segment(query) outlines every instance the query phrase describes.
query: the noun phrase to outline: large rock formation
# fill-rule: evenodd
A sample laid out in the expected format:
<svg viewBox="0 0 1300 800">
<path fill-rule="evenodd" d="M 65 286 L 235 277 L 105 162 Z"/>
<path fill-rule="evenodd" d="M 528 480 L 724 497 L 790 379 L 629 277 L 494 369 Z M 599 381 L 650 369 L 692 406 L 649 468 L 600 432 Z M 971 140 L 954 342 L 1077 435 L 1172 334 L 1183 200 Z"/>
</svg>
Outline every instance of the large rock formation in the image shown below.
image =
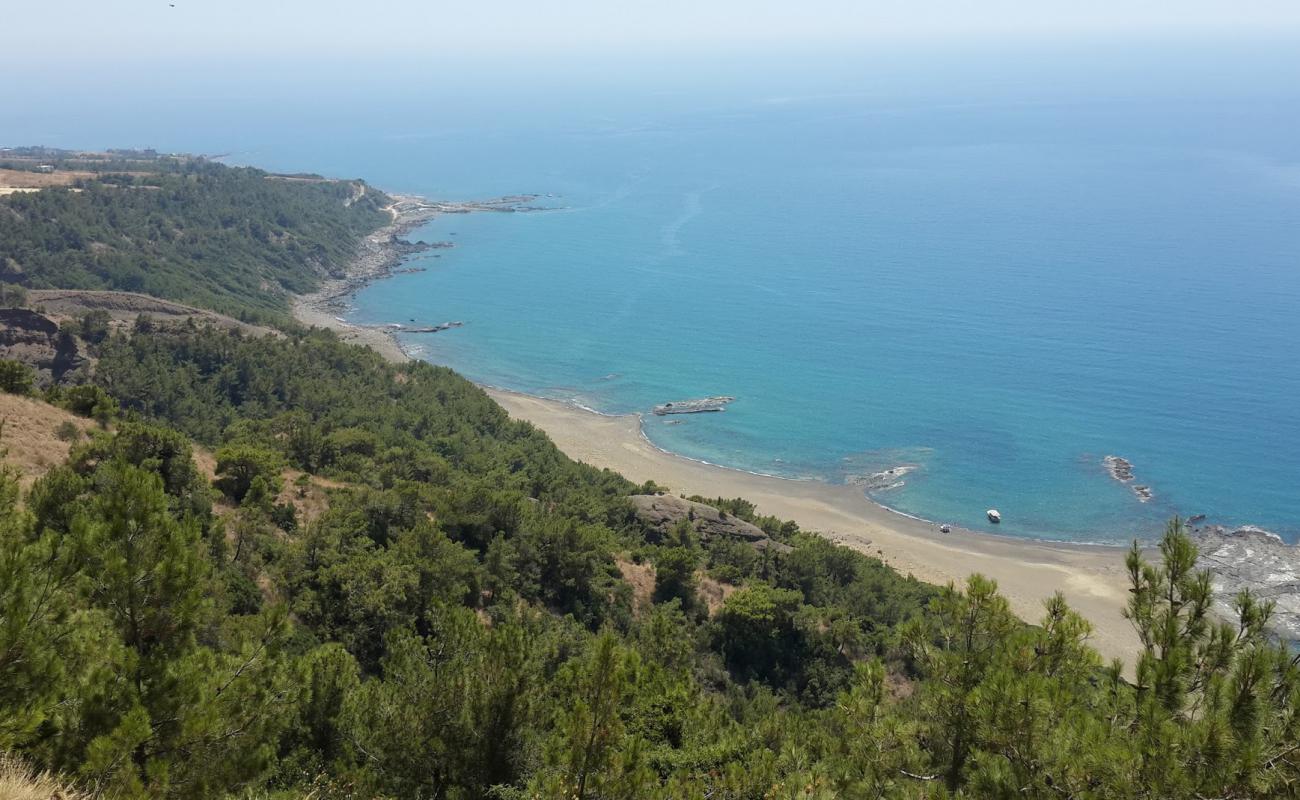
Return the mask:
<svg viewBox="0 0 1300 800">
<path fill-rule="evenodd" d="M 720 536 L 748 542 L 758 549 L 772 548 L 774 552 L 788 552 L 793 548 L 778 542 L 772 541 L 760 528 L 740 518 L 726 514 L 713 506 L 665 494 L 661 495 L 635 495 L 630 498 L 634 505 L 638 516 L 643 522 L 665 535 L 680 521 L 687 520 L 698 535 L 703 539 Z"/>
<path fill-rule="evenodd" d="M 0 308 L 0 359 L 20 361 L 36 369 L 38 384 L 44 385 L 60 381 L 85 368 L 89 362 L 75 337 L 62 335 L 58 323 L 44 315 L 24 308 Z"/>
</svg>

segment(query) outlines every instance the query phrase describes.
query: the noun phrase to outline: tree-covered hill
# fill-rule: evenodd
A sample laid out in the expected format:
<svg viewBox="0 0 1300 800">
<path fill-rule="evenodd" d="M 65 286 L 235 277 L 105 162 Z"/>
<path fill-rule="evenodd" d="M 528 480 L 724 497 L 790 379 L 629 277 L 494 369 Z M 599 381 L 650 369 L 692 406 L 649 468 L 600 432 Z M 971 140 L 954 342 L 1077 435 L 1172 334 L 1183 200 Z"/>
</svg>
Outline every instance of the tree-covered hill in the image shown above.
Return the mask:
<svg viewBox="0 0 1300 800">
<path fill-rule="evenodd" d="M 1212 618 L 1210 576 L 1195 569 L 1196 549 L 1175 520 L 1161 539 L 1159 564 L 1131 551 L 1129 616 L 1144 646 L 1128 679 L 1089 648 L 1089 625 L 1058 597 L 1046 598 L 1039 625 L 1023 625 L 991 582 L 974 575 L 964 587 L 932 587 L 786 521 L 762 516 L 742 497 L 673 502 L 677 517 L 648 519 L 629 498 L 659 491 L 566 458 L 540 430 L 512 419 L 481 390 L 452 371 L 422 363 L 392 364 L 327 332 L 210 325 L 193 316 L 125 319 L 97 309 L 57 322 L 23 311 L 79 368 L 37 377 L 31 363 L 0 359 L 0 390 L 14 395 L 0 445 L 13 451 L 0 468 L 0 791 L 110 798 L 561 800 L 848 798 L 1300 798 L 1300 659 L 1266 635 L 1271 605 L 1240 594 L 1232 623 Z M 281 320 L 285 299 L 343 263 L 365 233 L 386 222 L 385 197 L 357 182 L 284 179 L 198 160 L 126 152 L 97 157 L 35 149 L 10 155 L 88 173 L 80 185 L 0 197 L 0 267 L 6 281 L 41 287 L 132 289 L 250 317 Z M 0 304 L 22 304 L 22 292 L 0 285 Z"/>
<path fill-rule="evenodd" d="M 190 303 L 246 319 L 273 319 L 286 313 L 288 295 L 310 291 L 324 275 L 341 271 L 353 255 L 360 237 L 389 222 L 388 197 L 359 181 L 284 178 L 249 168 L 237 168 L 193 158 L 134 160 L 124 157 L 73 163 L 73 167 L 96 170 L 75 185 L 0 196 L 0 280 L 33 288 L 107 289 L 137 292 Z"/>
<path fill-rule="evenodd" d="M 749 541 L 699 536 L 689 518 L 666 530 L 640 521 L 626 496 L 655 490 L 566 459 L 537 429 L 509 419 L 482 391 L 450 371 L 419 363 L 394 365 L 321 331 L 258 338 L 188 323 L 161 327 L 144 319 L 94 346 L 98 362 L 92 384 L 52 387 L 44 398 L 108 426 L 88 439 L 73 426 L 70 457 L 21 493 L 12 477 L 0 476 L 0 748 L 91 793 L 115 797 L 454 798 L 1295 797 L 1300 776 L 1300 664 L 1262 631 L 1269 608 L 1243 595 L 1236 626 L 1211 620 L 1207 577 L 1194 572 L 1194 547 L 1175 524 L 1164 538 L 1160 565 L 1132 555 L 1132 619 L 1147 646 L 1130 684 L 1088 648 L 1088 625 L 1057 598 L 1046 598 L 1041 626 L 1023 626 L 987 580 L 940 590 L 905 578 L 873 559 L 755 512 L 743 499 L 708 501 L 791 547 L 755 549 Z M 301 515 L 283 476 L 302 472 L 335 489 L 319 515 Z M 192 441 L 215 449 L 214 481 L 195 466 Z M 32 392 L 13 363 L 0 366 L 6 388 Z M 654 586 L 641 598 L 628 579 L 648 573 Z M 707 603 L 705 584 L 724 587 L 721 605 Z"/>
</svg>

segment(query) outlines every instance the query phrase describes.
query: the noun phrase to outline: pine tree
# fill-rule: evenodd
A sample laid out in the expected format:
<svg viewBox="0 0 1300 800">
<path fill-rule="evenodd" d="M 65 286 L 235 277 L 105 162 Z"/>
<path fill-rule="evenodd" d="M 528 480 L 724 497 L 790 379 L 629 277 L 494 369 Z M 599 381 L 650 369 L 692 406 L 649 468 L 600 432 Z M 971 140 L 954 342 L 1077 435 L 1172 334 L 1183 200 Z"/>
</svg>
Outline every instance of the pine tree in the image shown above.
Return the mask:
<svg viewBox="0 0 1300 800">
<path fill-rule="evenodd" d="M 962 592 L 950 585 L 931 603 L 926 620 L 916 622 L 905 630 L 904 637 L 913 656 L 923 665 L 927 679 L 924 707 L 930 724 L 930 738 L 940 745 L 936 751 L 943 780 L 951 791 L 962 786 L 969 760 L 980 739 L 979 691 L 982 683 L 1004 657 L 1011 635 L 1019 626 L 1005 598 L 997 594 L 995 582 L 975 573 L 968 579 L 966 591 Z"/>
<path fill-rule="evenodd" d="M 1177 517 L 1169 523 L 1159 545 L 1161 565 L 1147 563 L 1135 542 L 1127 558 L 1133 594 L 1125 614 L 1132 622 L 1144 647 L 1137 664 L 1132 742 L 1142 758 L 1136 784 L 1172 796 L 1276 796 L 1274 792 L 1296 792 L 1297 762 L 1292 758 L 1300 746 L 1300 659 L 1269 638 L 1267 627 L 1275 606 L 1244 591 L 1234 599 L 1235 623 L 1213 620 L 1210 613 L 1213 596 L 1209 572 L 1196 569 L 1198 551 Z"/>
<path fill-rule="evenodd" d="M 646 766 L 644 743 L 639 737 L 626 735 L 621 712 L 636 690 L 640 664 L 637 655 L 621 647 L 613 634 L 607 631 L 595 639 L 585 662 L 572 673 L 572 702 L 561 711 L 548 759 L 553 768 L 541 781 L 536 794 L 549 798 L 570 798 L 574 800 L 610 800 L 641 797 L 654 782 Z"/>
<path fill-rule="evenodd" d="M 35 537 L 31 517 L 18 507 L 18 485 L 16 477 L 8 468 L 0 469 L 0 753 L 28 742 L 56 704 L 65 675 L 61 644 L 71 632 L 68 586 L 72 576 L 66 556 L 61 552 L 55 532 Z"/>
</svg>

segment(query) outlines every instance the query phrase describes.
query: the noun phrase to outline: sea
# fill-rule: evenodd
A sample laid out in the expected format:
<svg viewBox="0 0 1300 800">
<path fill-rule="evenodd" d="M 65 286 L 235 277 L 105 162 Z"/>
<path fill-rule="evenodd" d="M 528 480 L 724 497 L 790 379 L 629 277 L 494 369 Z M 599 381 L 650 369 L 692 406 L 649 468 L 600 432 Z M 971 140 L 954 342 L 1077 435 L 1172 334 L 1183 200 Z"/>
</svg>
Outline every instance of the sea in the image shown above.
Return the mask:
<svg viewBox="0 0 1300 800">
<path fill-rule="evenodd" d="M 105 98 L 68 79 L 78 107 L 22 89 L 0 124 L 0 144 L 144 147 L 206 153 L 270 169 L 364 178 L 380 188 L 448 201 L 528 194 L 535 212 L 444 215 L 412 233 L 411 239 L 447 243 L 357 293 L 344 317 L 358 324 L 465 322 L 443 333 L 400 336 L 408 351 L 479 381 L 611 414 L 642 413 L 644 434 L 657 446 L 693 459 L 784 478 L 855 484 L 881 505 L 933 521 L 1033 538 L 1109 543 L 1157 537 L 1168 517 L 1203 515 L 1209 524 L 1257 524 L 1295 542 L 1300 535 L 1300 71 L 1294 46 L 1159 47 L 1128 43 L 1058 49 L 822 54 L 768 60 L 750 55 L 605 69 L 549 64 L 472 71 L 404 65 L 383 82 L 350 72 L 301 68 L 223 78 L 199 71 L 158 77 Z M 654 404 L 717 395 L 735 397 L 724 413 L 654 416 Z M 1131 461 L 1134 480 L 1119 482 L 1103 463 L 1108 455 Z M 1001 526 L 986 521 L 988 508 L 1001 510 Z"/>
</svg>

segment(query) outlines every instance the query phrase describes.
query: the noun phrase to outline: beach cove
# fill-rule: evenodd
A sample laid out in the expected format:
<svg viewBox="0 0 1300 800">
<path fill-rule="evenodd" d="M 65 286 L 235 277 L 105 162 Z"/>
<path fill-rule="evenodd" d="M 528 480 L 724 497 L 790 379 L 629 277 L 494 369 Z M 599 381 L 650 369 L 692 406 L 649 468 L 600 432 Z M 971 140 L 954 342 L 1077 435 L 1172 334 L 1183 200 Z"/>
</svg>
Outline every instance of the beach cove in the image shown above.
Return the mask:
<svg viewBox="0 0 1300 800">
<path fill-rule="evenodd" d="M 933 523 L 900 514 L 870 501 L 857 487 L 760 475 L 695 461 L 660 450 L 644 437 L 638 415 L 606 416 L 559 402 L 487 387 L 488 394 L 517 419 L 526 420 L 546 432 L 562 451 L 577 460 L 612 470 L 637 483 L 652 480 L 675 493 L 713 497 L 742 497 L 754 503 L 760 513 L 796 521 L 800 527 L 880 559 L 900 572 L 933 584 L 963 584 L 968 575 L 980 573 L 995 580 L 1017 615 L 1034 624 L 1042 618 L 1043 601 L 1058 590 L 1094 627 L 1092 643 L 1105 658 L 1122 658 L 1131 669 L 1140 645 L 1130 625 L 1120 614 L 1128 599 L 1128 578 L 1124 566 L 1124 549 L 1116 546 L 1064 544 L 985 534 L 956 528 L 944 535 Z"/>
<path fill-rule="evenodd" d="M 754 503 L 760 513 L 795 521 L 801 528 L 878 558 L 900 572 L 937 585 L 960 584 L 977 572 L 995 580 L 1017 616 L 1034 624 L 1042 617 L 1044 601 L 1058 591 L 1093 625 L 1092 645 L 1107 659 L 1121 658 L 1131 671 L 1141 644 L 1122 612 L 1128 598 L 1128 579 L 1124 566 L 1124 547 L 1061 543 L 979 533 L 955 527 L 942 534 L 936 524 L 896 512 L 871 501 L 859 487 L 762 475 L 694 460 L 659 449 L 644 435 L 640 414 L 606 415 L 567 403 L 488 386 L 481 387 L 513 417 L 542 429 L 570 458 L 617 472 L 633 482 L 651 481 L 675 493 L 713 497 L 742 497 Z M 402 236 L 429 216 L 406 198 L 391 210 L 395 222 L 369 237 L 350 275 L 294 302 L 293 315 L 303 324 L 331 329 L 346 341 L 369 347 L 395 363 L 410 360 L 390 328 L 350 324 L 340 316 L 350 293 L 370 282 L 387 277 L 403 262 Z"/>
</svg>

